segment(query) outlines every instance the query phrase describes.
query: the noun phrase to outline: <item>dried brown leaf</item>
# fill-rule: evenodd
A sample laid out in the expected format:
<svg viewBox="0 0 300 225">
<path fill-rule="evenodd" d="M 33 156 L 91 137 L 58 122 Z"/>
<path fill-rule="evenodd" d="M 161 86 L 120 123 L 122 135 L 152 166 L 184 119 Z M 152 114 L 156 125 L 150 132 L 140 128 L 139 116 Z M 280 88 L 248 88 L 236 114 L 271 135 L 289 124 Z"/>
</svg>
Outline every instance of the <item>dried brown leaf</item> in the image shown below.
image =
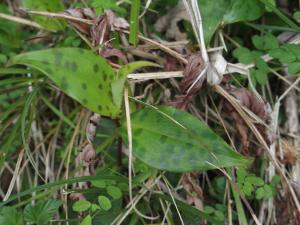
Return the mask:
<svg viewBox="0 0 300 225">
<path fill-rule="evenodd" d="M 64 12 L 64 14 L 72 16 L 77 18 L 86 19 L 90 19 L 92 20 L 96 18 L 95 13 L 92 9 L 88 8 L 76 8 L 74 9 L 69 9 Z M 87 24 L 82 22 L 76 21 L 70 21 L 72 20 L 68 21 L 78 30 L 83 33 L 87 35 L 91 34 L 90 33 L 90 25 Z"/>
<path fill-rule="evenodd" d="M 227 91 L 237 99 L 241 105 L 247 108 L 251 111 L 263 121 L 268 124 L 270 117 L 268 109 L 266 103 L 257 98 L 255 94 L 248 90 L 244 88 L 236 88 L 227 84 Z M 233 120 L 239 135 L 241 139 L 242 151 L 245 155 L 249 153 L 249 145 L 248 128 L 245 123 L 243 118 L 239 115 L 233 107 L 230 102 L 226 101 L 224 103 L 224 108 Z M 266 139 L 267 143 L 271 142 L 267 128 L 262 125 L 257 125 L 257 127 L 261 132 Z M 226 81 L 222 84 L 229 80 L 225 76 Z"/>
</svg>

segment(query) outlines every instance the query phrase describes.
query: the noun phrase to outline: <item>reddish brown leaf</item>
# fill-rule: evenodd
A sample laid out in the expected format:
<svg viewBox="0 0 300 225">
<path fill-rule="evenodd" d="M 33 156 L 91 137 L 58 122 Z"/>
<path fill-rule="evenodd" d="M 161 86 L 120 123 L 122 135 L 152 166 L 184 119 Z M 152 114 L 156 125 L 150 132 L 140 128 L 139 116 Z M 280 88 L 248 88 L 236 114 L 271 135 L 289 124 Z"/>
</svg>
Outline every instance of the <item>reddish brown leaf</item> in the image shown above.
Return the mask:
<svg viewBox="0 0 300 225">
<path fill-rule="evenodd" d="M 205 64 L 200 54 L 196 52 L 196 54 L 191 55 L 189 59 L 185 69 L 183 73 L 184 76 L 179 85 L 182 93 L 182 95 L 176 96 L 174 100 L 170 101 L 169 104 L 173 106 L 179 108 L 184 109 L 188 106 L 187 105 L 189 102 L 200 89 L 205 79 L 205 75 L 193 86 L 189 92 L 188 91 L 188 90 L 198 77 L 203 70 L 205 66 Z"/>
<path fill-rule="evenodd" d="M 100 52 L 100 55 L 104 57 L 105 58 L 107 58 L 116 57 L 120 59 L 126 64 L 128 63 L 128 61 L 124 53 L 118 49 L 112 48 L 107 48 L 109 47 L 105 48 Z"/>
<path fill-rule="evenodd" d="M 241 105 L 247 108 L 252 111 L 255 115 L 261 118 L 263 122 L 269 123 L 270 117 L 266 104 L 255 96 L 255 94 L 248 90 L 244 88 L 237 88 L 230 86 L 227 84 L 226 88 L 228 92 L 232 95 L 238 100 Z M 225 101 L 224 106 L 225 110 L 229 113 L 230 117 L 234 120 L 236 128 L 241 139 L 242 149 L 244 154 L 249 154 L 249 145 L 248 128 L 243 119 L 236 111 L 233 107 L 229 101 Z M 268 144 L 271 142 L 269 133 L 267 129 L 262 125 L 257 125 L 257 128 L 263 135 Z"/>
<path fill-rule="evenodd" d="M 78 8 L 74 9 L 69 9 L 64 12 L 64 14 L 72 16 L 78 18 L 84 19 L 88 19 L 92 20 L 96 18 L 95 13 L 92 9 L 88 8 L 84 8 L 80 9 L 81 8 Z M 77 29 L 81 32 L 87 35 L 91 34 L 90 33 L 90 25 L 87 24 L 83 22 L 75 21 L 70 21 L 72 20 L 68 21 Z"/>
<path fill-rule="evenodd" d="M 187 91 L 194 82 L 198 77 L 200 73 L 201 73 L 205 66 L 205 64 L 200 54 L 198 53 L 191 55 L 189 59 L 185 69 L 183 73 L 184 77 L 181 81 L 180 84 L 180 86 L 182 93 L 186 93 Z M 196 85 L 190 90 L 190 94 L 195 94 L 201 87 L 203 83 L 204 79 L 204 76 L 202 79 L 198 81 Z"/>
</svg>

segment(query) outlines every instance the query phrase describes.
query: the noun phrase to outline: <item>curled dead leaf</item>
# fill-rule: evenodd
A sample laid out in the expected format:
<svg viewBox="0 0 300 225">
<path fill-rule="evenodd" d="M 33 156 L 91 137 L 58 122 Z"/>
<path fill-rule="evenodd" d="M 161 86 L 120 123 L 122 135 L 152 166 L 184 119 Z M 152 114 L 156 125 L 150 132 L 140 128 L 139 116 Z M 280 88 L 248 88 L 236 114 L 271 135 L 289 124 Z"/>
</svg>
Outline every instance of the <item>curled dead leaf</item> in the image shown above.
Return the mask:
<svg viewBox="0 0 300 225">
<path fill-rule="evenodd" d="M 267 124 L 270 122 L 270 113 L 266 103 L 259 99 L 255 94 L 248 90 L 244 88 L 238 88 L 231 86 L 227 84 L 225 87 L 228 92 L 236 98 L 241 105 L 249 109 L 254 114 L 260 118 L 261 120 Z M 235 123 L 234 123 L 238 132 L 237 133 L 241 139 L 242 151 L 245 155 L 249 153 L 249 143 L 248 128 L 243 118 L 239 115 L 231 104 L 231 103 L 225 100 L 224 105 L 224 110 L 228 113 Z M 273 141 L 271 140 L 272 136 L 269 131 L 265 126 L 261 124 L 256 124 L 257 128 L 263 135 L 266 141 L 269 144 Z"/>
<path fill-rule="evenodd" d="M 198 80 L 196 84 L 192 87 L 191 87 L 198 78 L 198 77 L 204 69 L 205 67 L 205 63 L 200 54 L 199 53 L 195 53 L 189 57 L 188 62 L 183 73 L 183 77 L 184 76 L 179 85 L 182 95 L 176 96 L 175 99 L 169 102 L 169 105 L 171 105 L 178 108 L 184 109 L 188 106 L 187 105 L 189 102 L 200 89 L 205 79 L 205 76 L 204 76 Z"/>
</svg>

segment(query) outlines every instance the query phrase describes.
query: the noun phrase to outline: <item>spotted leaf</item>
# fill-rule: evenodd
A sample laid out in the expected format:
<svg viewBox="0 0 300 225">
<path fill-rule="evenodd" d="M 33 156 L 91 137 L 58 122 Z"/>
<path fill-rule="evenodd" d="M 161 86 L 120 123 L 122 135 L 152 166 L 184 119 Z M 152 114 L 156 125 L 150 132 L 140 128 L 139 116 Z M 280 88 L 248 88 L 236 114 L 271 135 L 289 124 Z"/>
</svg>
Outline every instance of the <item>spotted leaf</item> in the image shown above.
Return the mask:
<svg viewBox="0 0 300 225">
<path fill-rule="evenodd" d="M 133 152 L 136 157 L 153 167 L 164 170 L 176 172 L 197 171 L 204 171 L 218 167 L 241 166 L 249 165 L 250 161 L 231 149 L 224 140 L 212 131 L 207 125 L 188 113 L 171 107 L 167 107 L 163 106 L 156 109 L 148 107 L 132 114 L 131 120 L 133 140 Z M 125 142 L 127 141 L 127 133 L 126 122 L 121 128 L 121 135 Z"/>
<path fill-rule="evenodd" d="M 92 111 L 102 115 L 115 117 L 119 113 L 119 109 L 113 102 L 111 87 L 111 82 L 116 78 L 116 74 L 106 60 L 96 55 L 91 51 L 78 48 L 55 48 L 53 49 L 43 50 L 25 53 L 16 56 L 11 60 L 11 64 L 21 64 L 29 66 L 39 70 L 48 76 L 64 92 Z"/>
</svg>

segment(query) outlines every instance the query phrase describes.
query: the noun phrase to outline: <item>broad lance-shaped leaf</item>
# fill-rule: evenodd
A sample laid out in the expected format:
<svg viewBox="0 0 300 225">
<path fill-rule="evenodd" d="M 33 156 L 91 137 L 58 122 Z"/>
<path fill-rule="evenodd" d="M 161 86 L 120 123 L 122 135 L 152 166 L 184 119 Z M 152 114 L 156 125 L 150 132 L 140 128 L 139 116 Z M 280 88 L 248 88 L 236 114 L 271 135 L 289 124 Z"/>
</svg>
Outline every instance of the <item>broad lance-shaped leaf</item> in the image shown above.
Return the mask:
<svg viewBox="0 0 300 225">
<path fill-rule="evenodd" d="M 120 68 L 117 74 L 117 76 L 116 80 L 112 82 L 111 87 L 112 85 L 112 93 L 115 105 L 116 104 L 120 109 L 123 97 L 124 85 L 128 74 L 134 72 L 134 71 L 144 67 L 151 67 L 149 66 L 156 67 L 160 67 L 160 65 L 152 62 L 146 61 L 137 61 L 125 65 Z"/>
<path fill-rule="evenodd" d="M 217 167 L 242 166 L 247 166 L 251 161 L 231 149 L 231 147 L 220 137 L 211 130 L 207 125 L 188 113 L 171 107 L 162 106 L 155 109 L 148 107 L 132 114 L 131 121 L 133 140 L 133 152 L 136 157 L 153 167 L 164 170 L 176 172 L 197 171 L 204 171 L 210 169 L 214 169 Z M 121 134 L 124 141 L 127 142 L 127 132 L 126 121 L 121 128 Z"/>
<path fill-rule="evenodd" d="M 92 111 L 105 116 L 110 116 L 114 117 L 118 115 L 119 111 L 119 107 L 114 104 L 111 88 L 111 84 L 114 79 L 116 79 L 116 74 L 106 60 L 95 54 L 91 51 L 78 48 L 56 48 L 52 49 L 30 52 L 15 56 L 11 61 L 11 64 L 21 64 L 29 66 L 39 70 L 48 76 L 64 92 Z"/>
<path fill-rule="evenodd" d="M 265 8 L 263 4 L 258 0 L 219 0 L 215 1 L 211 0 L 198 0 L 198 4 L 200 9 L 203 23 L 205 43 L 208 45 L 214 33 L 222 22 L 225 24 L 229 24 L 241 21 L 249 21 L 257 19 L 265 13 Z"/>
</svg>

